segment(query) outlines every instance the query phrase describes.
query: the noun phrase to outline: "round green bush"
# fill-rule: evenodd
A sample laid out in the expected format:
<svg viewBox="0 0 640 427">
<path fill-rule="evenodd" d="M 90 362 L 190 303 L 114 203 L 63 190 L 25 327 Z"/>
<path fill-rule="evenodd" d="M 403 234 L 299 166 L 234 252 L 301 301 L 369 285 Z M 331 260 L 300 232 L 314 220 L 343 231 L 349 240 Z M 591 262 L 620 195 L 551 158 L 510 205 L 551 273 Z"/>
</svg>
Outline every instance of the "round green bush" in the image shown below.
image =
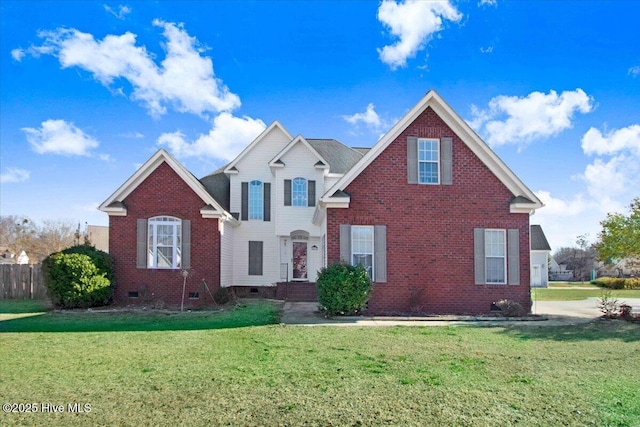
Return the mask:
<svg viewBox="0 0 640 427">
<path fill-rule="evenodd" d="M 355 314 L 363 309 L 370 296 L 372 288 L 372 282 L 365 268 L 361 265 L 354 266 L 344 263 L 336 263 L 320 270 L 317 281 L 318 300 L 328 316 L 332 316 L 337 314 L 344 315 L 350 315 Z"/>
<path fill-rule="evenodd" d="M 111 256 L 107 253 L 92 246 L 88 245 L 76 245 L 60 251 L 65 254 L 81 254 L 89 256 L 100 273 L 105 273 L 106 277 L 111 280 L 112 284 L 114 281 L 114 275 L 113 262 Z"/>
<path fill-rule="evenodd" d="M 45 285 L 53 303 L 57 306 L 65 308 L 84 308 L 105 305 L 111 301 L 113 293 L 112 279 L 108 278 L 113 276 L 110 258 L 107 254 L 108 261 L 100 254 L 93 254 L 93 257 L 86 253 L 67 253 L 63 251 L 52 254 L 43 261 L 43 272 Z"/>
</svg>

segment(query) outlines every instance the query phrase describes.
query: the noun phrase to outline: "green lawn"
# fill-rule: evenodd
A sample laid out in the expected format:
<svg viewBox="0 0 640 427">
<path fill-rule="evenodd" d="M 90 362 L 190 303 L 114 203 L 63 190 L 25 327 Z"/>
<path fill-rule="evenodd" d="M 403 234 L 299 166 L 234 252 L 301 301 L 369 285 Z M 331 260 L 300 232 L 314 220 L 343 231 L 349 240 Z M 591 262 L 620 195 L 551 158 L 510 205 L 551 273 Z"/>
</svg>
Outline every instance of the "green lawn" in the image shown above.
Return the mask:
<svg viewBox="0 0 640 427">
<path fill-rule="evenodd" d="M 538 301 L 559 301 L 582 300 L 592 297 L 598 298 L 609 290 L 597 287 L 592 288 L 594 289 L 579 289 L 567 288 L 563 289 L 555 288 L 549 288 L 531 289 L 531 295 L 533 300 Z M 619 299 L 630 298 L 640 298 L 640 290 L 611 290 L 611 296 Z"/>
<path fill-rule="evenodd" d="M 336 426 L 341 425 L 552 426 L 638 426 L 640 419 L 640 326 L 619 321 L 598 321 L 578 326 L 546 327 L 537 322 L 506 327 L 364 327 L 244 326 L 264 315 L 269 322 L 277 322 L 277 311 L 266 302 L 217 313 L 156 314 L 51 313 L 38 315 L 3 314 L 0 327 L 0 394 L 4 402 L 27 403 L 65 405 L 65 413 L 0 413 L 0 425 L 120 425 L 124 426 L 189 425 L 303 425 Z M 90 403 L 91 413 L 68 413 L 67 403 Z"/>
</svg>

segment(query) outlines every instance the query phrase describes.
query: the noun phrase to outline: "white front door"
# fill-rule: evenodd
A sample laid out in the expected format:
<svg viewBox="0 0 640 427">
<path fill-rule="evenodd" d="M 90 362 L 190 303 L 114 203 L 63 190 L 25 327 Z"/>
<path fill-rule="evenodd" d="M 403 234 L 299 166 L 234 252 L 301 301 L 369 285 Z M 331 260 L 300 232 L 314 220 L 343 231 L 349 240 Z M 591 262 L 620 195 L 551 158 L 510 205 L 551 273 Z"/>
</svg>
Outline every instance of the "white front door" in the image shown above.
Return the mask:
<svg viewBox="0 0 640 427">
<path fill-rule="evenodd" d="M 303 281 L 308 279 L 307 270 L 307 241 L 293 241 L 292 244 L 292 250 L 293 254 L 292 259 L 292 280 Z"/>
</svg>

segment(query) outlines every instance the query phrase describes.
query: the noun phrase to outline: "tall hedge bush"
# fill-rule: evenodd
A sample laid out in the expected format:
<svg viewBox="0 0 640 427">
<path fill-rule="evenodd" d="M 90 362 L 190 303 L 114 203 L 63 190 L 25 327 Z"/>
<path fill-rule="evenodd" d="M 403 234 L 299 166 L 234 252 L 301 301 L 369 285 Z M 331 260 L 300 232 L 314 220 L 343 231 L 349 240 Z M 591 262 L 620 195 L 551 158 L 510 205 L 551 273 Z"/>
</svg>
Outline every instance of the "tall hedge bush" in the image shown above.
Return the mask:
<svg viewBox="0 0 640 427">
<path fill-rule="evenodd" d="M 328 316 L 332 316 L 337 314 L 344 315 L 351 315 L 360 312 L 364 307 L 370 296 L 372 288 L 372 283 L 366 270 L 362 265 L 353 266 L 345 263 L 336 263 L 320 270 L 317 281 L 318 296 L 318 300 Z"/>
<path fill-rule="evenodd" d="M 88 246 L 81 247 L 77 246 L 52 254 L 43 261 L 43 271 L 45 284 L 53 303 L 57 306 L 65 308 L 85 308 L 106 305 L 111 301 L 113 294 L 113 271 L 111 259 L 108 254 Z"/>
</svg>

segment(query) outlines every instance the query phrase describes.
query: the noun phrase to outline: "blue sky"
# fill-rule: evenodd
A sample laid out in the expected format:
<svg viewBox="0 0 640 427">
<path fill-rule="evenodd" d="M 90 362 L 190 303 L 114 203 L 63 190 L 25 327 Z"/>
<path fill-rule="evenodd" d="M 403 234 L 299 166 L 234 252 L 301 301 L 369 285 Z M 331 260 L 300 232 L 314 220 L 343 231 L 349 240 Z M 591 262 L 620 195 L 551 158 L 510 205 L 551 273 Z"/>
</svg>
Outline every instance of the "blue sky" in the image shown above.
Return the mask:
<svg viewBox="0 0 640 427">
<path fill-rule="evenodd" d="M 637 25 L 640 1 L 510 1 L 372 2 L 362 1 L 288 2 L 284 1 L 206 2 L 24 2 L 8 0 L 0 3 L 0 214 L 25 215 L 36 220 L 63 219 L 106 226 L 109 218 L 95 208 L 160 147 L 165 147 L 199 178 L 230 160 L 267 125 L 277 119 L 294 135 L 337 139 L 351 146 L 370 146 L 430 89 L 436 89 L 546 205 L 530 221 L 542 224 L 553 248 L 574 244 L 577 236 L 585 233 L 594 242 L 606 212 L 624 209 L 640 192 L 640 32 Z"/>
</svg>

